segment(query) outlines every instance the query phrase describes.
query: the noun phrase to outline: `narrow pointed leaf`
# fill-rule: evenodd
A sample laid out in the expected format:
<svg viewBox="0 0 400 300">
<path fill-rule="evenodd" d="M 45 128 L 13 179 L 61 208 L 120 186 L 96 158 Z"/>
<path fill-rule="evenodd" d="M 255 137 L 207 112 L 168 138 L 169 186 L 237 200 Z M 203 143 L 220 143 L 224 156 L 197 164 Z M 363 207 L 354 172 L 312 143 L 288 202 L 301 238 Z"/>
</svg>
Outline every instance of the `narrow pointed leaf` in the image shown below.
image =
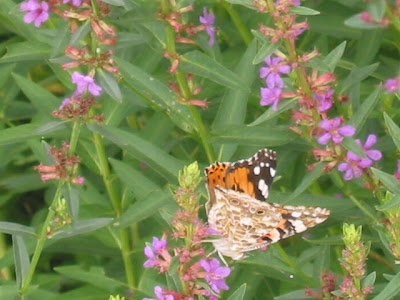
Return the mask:
<svg viewBox="0 0 400 300">
<path fill-rule="evenodd" d="M 397 273 L 383 289 L 379 294 L 372 299 L 373 300 L 383 300 L 394 299 L 392 298 L 400 293 L 400 273 Z"/>
<path fill-rule="evenodd" d="M 97 77 L 98 75 L 100 85 L 104 88 L 105 92 L 114 100 L 118 102 L 122 102 L 122 95 L 117 81 L 115 76 L 101 69 L 100 68 L 97 72 Z"/>
<path fill-rule="evenodd" d="M 21 235 L 25 236 L 36 237 L 36 234 L 34 228 L 19 224 L 10 222 L 0 222 L 0 232 L 12 235 Z"/>
<path fill-rule="evenodd" d="M 187 53 L 181 57 L 180 67 L 187 72 L 195 74 L 209 79 L 226 87 L 233 88 L 240 88 L 248 92 L 249 88 L 243 84 L 238 76 L 234 73 L 218 62 L 212 59 L 206 55 L 198 51 L 193 51 L 188 53 Z"/>
<path fill-rule="evenodd" d="M 372 171 L 374 175 L 378 177 L 378 178 L 385 186 L 387 188 L 393 193 L 396 194 L 400 194 L 400 186 L 397 179 L 392 175 L 379 170 L 374 168 L 371 168 Z"/>
<path fill-rule="evenodd" d="M 379 97 L 381 92 L 381 89 L 375 89 L 373 93 L 366 99 L 364 101 L 359 107 L 355 113 L 349 121 L 348 124 L 355 126 L 358 129 L 362 128 L 365 122 L 372 112 L 374 111 L 375 107 L 379 101 Z"/>
<path fill-rule="evenodd" d="M 30 261 L 28 251 L 22 236 L 16 235 L 12 235 L 13 248 L 14 250 L 15 270 L 16 276 L 17 286 L 21 287 L 25 280 L 27 276 L 29 269 L 30 265 Z"/>
<path fill-rule="evenodd" d="M 244 299 L 246 288 L 247 284 L 245 283 L 241 285 L 227 300 L 240 300 Z"/>
<path fill-rule="evenodd" d="M 385 122 L 393 141 L 395 144 L 398 150 L 400 151 L 400 128 L 396 125 L 398 124 L 394 123 L 392 119 L 384 112 L 384 116 Z"/>
<path fill-rule="evenodd" d="M 75 221 L 72 225 L 68 225 L 64 227 L 55 233 L 55 234 L 50 238 L 54 240 L 66 238 L 74 236 L 91 232 L 106 226 L 110 224 L 113 220 L 113 218 L 92 218 L 94 219 L 81 220 Z"/>
</svg>

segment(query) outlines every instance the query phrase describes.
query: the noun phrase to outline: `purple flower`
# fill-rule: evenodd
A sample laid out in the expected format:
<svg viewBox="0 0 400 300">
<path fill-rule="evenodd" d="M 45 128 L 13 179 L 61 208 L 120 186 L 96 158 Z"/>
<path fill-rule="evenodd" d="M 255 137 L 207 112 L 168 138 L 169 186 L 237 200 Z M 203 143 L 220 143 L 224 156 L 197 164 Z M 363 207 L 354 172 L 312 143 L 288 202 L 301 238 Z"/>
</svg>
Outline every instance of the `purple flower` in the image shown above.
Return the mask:
<svg viewBox="0 0 400 300">
<path fill-rule="evenodd" d="M 141 300 L 174 300 L 174 299 L 173 295 L 164 294 L 164 290 L 159 286 L 157 286 L 154 288 L 154 292 L 157 298 L 158 299 L 148 298 L 144 298 Z"/>
<path fill-rule="evenodd" d="M 229 276 L 231 271 L 229 267 L 221 267 L 220 264 L 219 260 L 215 258 L 211 258 L 210 260 L 204 259 L 203 258 L 200 262 L 201 266 L 205 269 L 207 273 L 205 278 L 210 285 L 213 291 L 217 292 L 215 293 L 220 293 L 220 289 L 228 290 L 230 288 L 229 287 L 223 278 Z"/>
<path fill-rule="evenodd" d="M 372 166 L 373 162 L 381 159 L 382 155 L 381 151 L 377 150 L 369 150 L 377 141 L 377 137 L 372 134 L 368 136 L 364 146 L 358 138 L 355 142 L 361 146 L 365 152 L 365 153 L 368 158 L 364 158 L 360 157 L 356 154 L 350 151 L 347 152 L 347 162 L 342 163 L 338 165 L 338 170 L 346 173 L 342 176 L 346 180 L 350 180 L 353 178 L 358 178 L 362 176 L 362 169 L 368 168 Z"/>
<path fill-rule="evenodd" d="M 72 2 L 72 5 L 76 7 L 77 7 L 81 6 L 82 2 L 82 0 L 63 0 L 63 4 L 70 3 Z"/>
<path fill-rule="evenodd" d="M 59 108 L 59 110 L 61 110 L 65 108 L 67 106 L 71 104 L 71 99 L 69 98 L 65 98 L 62 102 L 62 103 Z"/>
<path fill-rule="evenodd" d="M 279 88 L 261 88 L 261 96 L 260 105 L 264 106 L 271 105 L 273 110 L 277 110 L 278 103 L 281 101 L 282 90 Z"/>
<path fill-rule="evenodd" d="M 324 112 L 332 108 L 333 104 L 333 100 L 332 96 L 334 92 L 334 90 L 329 90 L 326 94 L 318 95 L 320 94 L 315 94 L 313 95 L 314 99 L 318 101 L 319 102 L 319 106 L 318 109 L 322 112 Z"/>
<path fill-rule="evenodd" d="M 162 239 L 162 240 L 158 239 L 157 237 L 153 237 L 153 241 L 152 246 L 146 246 L 144 249 L 144 253 L 149 259 L 142 265 L 146 268 L 150 268 L 159 265 L 159 260 L 158 256 L 162 251 L 167 249 L 168 245 L 167 241 Z"/>
<path fill-rule="evenodd" d="M 289 1 L 291 2 L 290 4 L 294 6 L 298 6 L 301 5 L 301 1 L 299 0 L 293 0 Z M 274 3 L 277 5 L 281 4 L 282 0 L 278 0 Z M 286 0 L 285 2 L 287 2 Z"/>
<path fill-rule="evenodd" d="M 206 7 L 204 7 L 203 10 L 203 15 L 199 17 L 200 22 L 204 25 L 206 31 L 210 38 L 209 41 L 209 45 L 213 46 L 215 44 L 216 36 L 216 29 L 214 25 L 215 21 L 215 17 L 213 13 L 210 13 Z"/>
<path fill-rule="evenodd" d="M 334 117 L 336 118 L 324 120 L 320 122 L 319 127 L 325 131 L 318 139 L 318 143 L 322 145 L 326 145 L 331 139 L 336 144 L 340 144 L 343 140 L 343 136 L 353 136 L 356 131 L 355 127 L 350 125 L 346 125 L 339 128 L 342 122 L 342 118 L 338 117 Z"/>
<path fill-rule="evenodd" d="M 394 93 L 399 90 L 400 81 L 398 77 L 390 79 L 389 79 L 384 83 L 383 87 L 386 89 L 388 93 Z"/>
<path fill-rule="evenodd" d="M 44 1 L 40 2 L 37 0 L 28 0 L 28 1 L 21 3 L 20 8 L 22 10 L 28 12 L 24 17 L 24 22 L 26 23 L 30 23 L 34 22 L 35 27 L 40 27 L 42 23 L 49 19 L 49 5 L 48 3 Z"/>
<path fill-rule="evenodd" d="M 365 152 L 365 153 L 370 160 L 374 160 L 375 161 L 379 160 L 382 158 L 382 154 L 381 151 L 377 150 L 370 150 L 371 147 L 377 143 L 377 136 L 372 134 L 370 134 L 367 138 L 367 139 L 364 145 L 362 145 L 361 141 L 358 139 L 356 139 L 356 143 L 361 147 L 362 147 Z"/>
<path fill-rule="evenodd" d="M 400 160 L 398 160 L 397 163 L 397 169 L 394 175 L 395 178 L 400 181 Z"/>
<path fill-rule="evenodd" d="M 77 89 L 75 93 L 74 92 L 75 96 L 79 96 L 81 95 L 87 90 L 94 96 L 99 96 L 102 90 L 102 88 L 95 83 L 94 78 L 88 75 L 86 76 L 78 72 L 74 72 L 72 75 L 72 82 L 76 84 L 77 85 Z"/>
<path fill-rule="evenodd" d="M 281 74 L 286 74 L 290 73 L 291 69 L 289 65 L 281 64 L 280 63 L 283 59 L 280 57 L 271 57 L 269 56 L 264 60 L 268 67 L 264 67 L 260 68 L 260 78 L 266 78 L 266 82 L 268 87 L 270 88 L 277 87 L 282 88 L 284 87 L 284 83 L 280 75 Z"/>
</svg>

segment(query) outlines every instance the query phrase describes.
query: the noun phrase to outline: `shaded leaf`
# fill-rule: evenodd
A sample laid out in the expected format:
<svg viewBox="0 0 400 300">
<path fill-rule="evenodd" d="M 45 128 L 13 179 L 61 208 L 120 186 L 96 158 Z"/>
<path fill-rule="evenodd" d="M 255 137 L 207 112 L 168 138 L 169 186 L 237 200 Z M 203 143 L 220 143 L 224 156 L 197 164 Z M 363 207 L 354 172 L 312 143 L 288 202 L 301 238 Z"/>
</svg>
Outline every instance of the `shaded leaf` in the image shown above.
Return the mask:
<svg viewBox="0 0 400 300">
<path fill-rule="evenodd" d="M 400 186 L 398 180 L 392 175 L 371 167 L 371 170 L 373 173 L 385 186 L 387 188 L 393 193 L 396 194 L 400 194 Z"/>
<path fill-rule="evenodd" d="M 75 221 L 72 225 L 68 225 L 57 231 L 56 230 L 55 234 L 50 238 L 54 240 L 61 239 L 71 237 L 77 235 L 88 233 L 109 225 L 113 220 L 113 218 L 91 218 L 93 219 L 81 220 Z"/>
<path fill-rule="evenodd" d="M 14 250 L 15 269 L 17 285 L 19 287 L 21 287 L 26 279 L 30 266 L 30 261 L 28 252 L 24 241 L 22 236 L 16 235 L 12 235 L 13 248 Z"/>
<path fill-rule="evenodd" d="M 400 273 L 397 273 L 383 289 L 379 294 L 372 299 L 373 300 L 386 300 L 391 299 L 399 293 L 400 293 Z"/>
<path fill-rule="evenodd" d="M 246 288 L 246 283 L 244 283 L 237 289 L 236 290 L 227 300 L 240 300 L 244 299 Z"/>
<path fill-rule="evenodd" d="M 36 234 L 34 228 L 15 223 L 9 222 L 0 222 L 0 232 L 1 232 L 12 235 L 21 235 L 25 236 L 36 237 Z"/>
<path fill-rule="evenodd" d="M 234 73 L 218 62 L 212 59 L 208 56 L 198 51 L 193 51 L 188 53 L 187 53 L 181 57 L 180 67 L 187 72 L 199 75 L 220 84 L 225 87 L 233 88 L 239 88 L 249 92 L 249 88 L 243 84 L 239 77 Z"/>
<path fill-rule="evenodd" d="M 392 119 L 384 112 L 384 118 L 385 122 L 393 141 L 395 144 L 398 150 L 400 150 L 400 128 L 396 125 L 398 124 L 394 123 Z"/>
<path fill-rule="evenodd" d="M 115 76 L 107 72 L 100 68 L 97 72 L 98 79 L 100 84 L 111 98 L 116 101 L 118 102 L 122 102 L 122 95 L 117 81 Z"/>
</svg>

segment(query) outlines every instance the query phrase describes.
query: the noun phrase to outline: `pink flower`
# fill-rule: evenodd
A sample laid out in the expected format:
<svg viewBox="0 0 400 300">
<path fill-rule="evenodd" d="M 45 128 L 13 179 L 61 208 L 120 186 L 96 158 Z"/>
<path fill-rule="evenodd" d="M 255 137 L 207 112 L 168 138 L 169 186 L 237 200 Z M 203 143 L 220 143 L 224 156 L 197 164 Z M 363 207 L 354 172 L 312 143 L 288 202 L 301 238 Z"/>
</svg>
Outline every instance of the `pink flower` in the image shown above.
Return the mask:
<svg viewBox="0 0 400 300">
<path fill-rule="evenodd" d="M 322 112 L 324 112 L 330 109 L 333 105 L 333 101 L 332 97 L 334 92 L 334 90 L 329 90 L 327 93 L 323 94 L 315 94 L 314 93 L 313 98 L 319 102 L 319 105 L 318 109 Z"/>
<path fill-rule="evenodd" d="M 231 271 L 229 267 L 221 267 L 220 264 L 219 260 L 214 258 L 209 259 L 211 260 L 203 259 L 200 262 L 201 266 L 205 269 L 207 273 L 205 278 L 210 285 L 213 290 L 217 293 L 220 293 L 220 289 L 228 290 L 230 286 L 228 286 L 223 278 L 225 278 L 229 276 Z"/>
<path fill-rule="evenodd" d="M 73 6 L 77 7 L 81 6 L 82 2 L 82 0 L 63 0 L 64 5 L 65 4 L 68 3 L 72 3 Z"/>
<path fill-rule="evenodd" d="M 271 105 L 273 110 L 277 110 L 277 107 L 282 98 L 282 90 L 279 88 L 261 88 L 261 98 L 260 105 L 264 106 Z"/>
<path fill-rule="evenodd" d="M 216 36 L 216 29 L 214 25 L 215 21 L 215 17 L 213 13 L 210 13 L 206 7 L 204 7 L 203 10 L 203 15 L 199 17 L 200 22 L 203 24 L 206 31 L 210 38 L 209 41 L 209 45 L 213 46 L 215 44 Z"/>
<path fill-rule="evenodd" d="M 319 127 L 325 131 L 318 139 L 318 143 L 322 145 L 326 145 L 331 140 L 336 144 L 340 144 L 343 140 L 343 136 L 353 136 L 356 131 L 355 127 L 350 125 L 346 125 L 339 128 L 342 122 L 342 118 L 338 117 L 334 117 L 336 118 L 324 120 L 320 122 Z"/>
<path fill-rule="evenodd" d="M 88 75 L 86 76 L 78 72 L 74 72 L 72 75 L 72 82 L 76 84 L 77 85 L 77 89 L 75 93 L 74 92 L 75 96 L 79 96 L 81 95 L 87 90 L 94 96 L 99 96 L 102 90 L 102 88 L 95 83 L 94 78 Z"/>
<path fill-rule="evenodd" d="M 28 1 L 21 3 L 20 8 L 24 11 L 28 12 L 24 17 L 24 22 L 26 23 L 30 23 L 34 22 L 35 27 L 40 27 L 42 23 L 49 19 L 49 5 L 48 3 L 44 1 L 40 2 L 37 0 L 28 0 Z"/>
<path fill-rule="evenodd" d="M 265 59 L 265 63 L 269 66 L 260 68 L 260 78 L 266 78 L 266 81 L 268 88 L 273 88 L 275 87 L 282 88 L 284 87 L 284 83 L 282 79 L 280 74 L 286 74 L 290 73 L 291 69 L 289 65 L 281 63 L 283 59 L 280 57 L 270 57 L 270 56 Z"/>
<path fill-rule="evenodd" d="M 383 86 L 387 91 L 389 94 L 397 92 L 399 88 L 400 82 L 399 78 L 397 77 L 395 78 L 389 79 L 385 82 Z"/>
</svg>

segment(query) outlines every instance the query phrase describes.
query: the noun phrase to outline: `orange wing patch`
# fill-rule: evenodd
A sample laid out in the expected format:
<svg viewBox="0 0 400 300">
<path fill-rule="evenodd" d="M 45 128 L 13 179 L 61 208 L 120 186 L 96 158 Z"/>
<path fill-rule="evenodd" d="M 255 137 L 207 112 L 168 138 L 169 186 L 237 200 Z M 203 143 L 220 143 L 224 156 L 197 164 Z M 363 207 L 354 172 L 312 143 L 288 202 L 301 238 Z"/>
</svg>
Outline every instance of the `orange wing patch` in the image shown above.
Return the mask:
<svg viewBox="0 0 400 300">
<path fill-rule="evenodd" d="M 225 180 L 226 186 L 223 186 L 229 189 L 232 189 L 249 195 L 253 197 L 255 197 L 256 193 L 254 183 L 249 180 L 249 176 L 251 171 L 251 169 L 242 167 L 243 168 L 238 168 L 230 172 L 228 170 L 228 173 Z"/>
</svg>

